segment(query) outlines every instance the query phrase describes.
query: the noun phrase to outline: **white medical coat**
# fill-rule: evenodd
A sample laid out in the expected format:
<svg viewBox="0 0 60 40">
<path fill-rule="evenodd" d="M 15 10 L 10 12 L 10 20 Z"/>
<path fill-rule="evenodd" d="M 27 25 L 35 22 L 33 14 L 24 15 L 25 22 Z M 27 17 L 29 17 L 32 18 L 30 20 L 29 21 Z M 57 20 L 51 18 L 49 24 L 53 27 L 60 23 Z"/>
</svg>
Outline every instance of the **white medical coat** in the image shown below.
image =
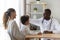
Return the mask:
<svg viewBox="0 0 60 40">
<path fill-rule="evenodd" d="M 46 19 L 43 20 L 43 16 L 42 18 L 33 20 L 30 20 L 30 22 L 36 25 L 40 26 L 40 32 L 42 33 L 47 30 L 49 31 L 53 31 L 53 33 L 59 33 L 60 32 L 59 28 L 60 30 L 59 22 L 55 19 L 53 19 L 53 18 L 49 20 L 44 20 Z M 51 23 L 51 27 L 50 24 L 50 22 Z M 43 23 L 41 22 L 43 21 Z M 52 21 L 53 22 L 51 22 L 51 21 Z M 45 40 L 45 39 L 44 38 L 44 40 Z"/>
</svg>

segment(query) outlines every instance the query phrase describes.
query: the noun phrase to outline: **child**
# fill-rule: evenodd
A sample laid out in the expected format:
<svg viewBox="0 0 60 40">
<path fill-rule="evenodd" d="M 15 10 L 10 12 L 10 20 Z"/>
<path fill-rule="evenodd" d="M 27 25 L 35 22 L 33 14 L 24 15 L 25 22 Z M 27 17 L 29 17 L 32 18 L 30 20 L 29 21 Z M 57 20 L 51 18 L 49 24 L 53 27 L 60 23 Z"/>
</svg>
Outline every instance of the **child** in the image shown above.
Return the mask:
<svg viewBox="0 0 60 40">
<path fill-rule="evenodd" d="M 30 34 L 30 28 L 29 24 L 30 26 L 29 21 L 29 16 L 27 15 L 25 15 L 21 17 L 21 22 L 23 26 L 21 27 L 21 31 L 22 31 L 24 35 Z"/>
</svg>

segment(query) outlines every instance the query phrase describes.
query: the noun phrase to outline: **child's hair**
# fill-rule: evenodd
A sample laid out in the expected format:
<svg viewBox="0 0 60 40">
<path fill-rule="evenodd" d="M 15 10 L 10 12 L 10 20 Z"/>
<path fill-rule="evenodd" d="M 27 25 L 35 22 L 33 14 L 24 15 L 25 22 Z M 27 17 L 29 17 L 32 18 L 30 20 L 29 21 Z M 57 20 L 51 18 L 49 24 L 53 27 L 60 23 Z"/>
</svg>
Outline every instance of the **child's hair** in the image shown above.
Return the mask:
<svg viewBox="0 0 60 40">
<path fill-rule="evenodd" d="M 25 25 L 25 22 L 29 20 L 29 16 L 27 15 L 23 15 L 25 16 L 21 16 L 21 23 Z"/>
<path fill-rule="evenodd" d="M 7 26 L 7 22 L 9 18 L 10 16 L 11 18 L 11 12 L 15 12 L 15 9 L 11 8 L 10 8 L 4 13 L 3 18 L 3 23 L 6 30 Z"/>
</svg>

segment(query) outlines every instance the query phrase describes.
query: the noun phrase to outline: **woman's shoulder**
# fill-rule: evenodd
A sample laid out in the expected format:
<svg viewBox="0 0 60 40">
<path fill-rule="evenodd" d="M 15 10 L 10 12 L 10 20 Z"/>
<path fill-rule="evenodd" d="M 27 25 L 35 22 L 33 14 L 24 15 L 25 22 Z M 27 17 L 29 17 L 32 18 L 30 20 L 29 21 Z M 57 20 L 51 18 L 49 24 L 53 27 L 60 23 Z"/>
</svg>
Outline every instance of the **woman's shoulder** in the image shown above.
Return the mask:
<svg viewBox="0 0 60 40">
<path fill-rule="evenodd" d="M 12 20 L 12 22 L 17 22 L 14 20 Z"/>
<path fill-rule="evenodd" d="M 9 19 L 8 24 L 11 24 L 11 26 L 16 25 L 17 25 L 16 21 L 14 20 L 10 20 Z"/>
<path fill-rule="evenodd" d="M 15 20 L 11 20 L 9 21 L 13 24 L 17 22 Z"/>
<path fill-rule="evenodd" d="M 8 20 L 8 23 L 13 23 L 17 21 L 14 20 Z"/>
</svg>

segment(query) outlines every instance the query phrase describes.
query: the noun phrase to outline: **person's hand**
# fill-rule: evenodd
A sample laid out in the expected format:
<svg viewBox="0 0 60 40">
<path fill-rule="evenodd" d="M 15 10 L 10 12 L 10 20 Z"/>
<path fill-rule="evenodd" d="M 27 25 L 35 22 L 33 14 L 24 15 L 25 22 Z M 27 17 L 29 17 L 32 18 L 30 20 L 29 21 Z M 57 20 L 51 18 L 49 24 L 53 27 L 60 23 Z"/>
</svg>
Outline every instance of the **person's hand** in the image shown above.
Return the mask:
<svg viewBox="0 0 60 40">
<path fill-rule="evenodd" d="M 45 31 L 42 33 L 47 34 L 52 34 L 54 32 L 50 31 Z"/>
<path fill-rule="evenodd" d="M 39 35 L 43 34 L 41 33 L 41 32 L 37 34 Z"/>
</svg>

